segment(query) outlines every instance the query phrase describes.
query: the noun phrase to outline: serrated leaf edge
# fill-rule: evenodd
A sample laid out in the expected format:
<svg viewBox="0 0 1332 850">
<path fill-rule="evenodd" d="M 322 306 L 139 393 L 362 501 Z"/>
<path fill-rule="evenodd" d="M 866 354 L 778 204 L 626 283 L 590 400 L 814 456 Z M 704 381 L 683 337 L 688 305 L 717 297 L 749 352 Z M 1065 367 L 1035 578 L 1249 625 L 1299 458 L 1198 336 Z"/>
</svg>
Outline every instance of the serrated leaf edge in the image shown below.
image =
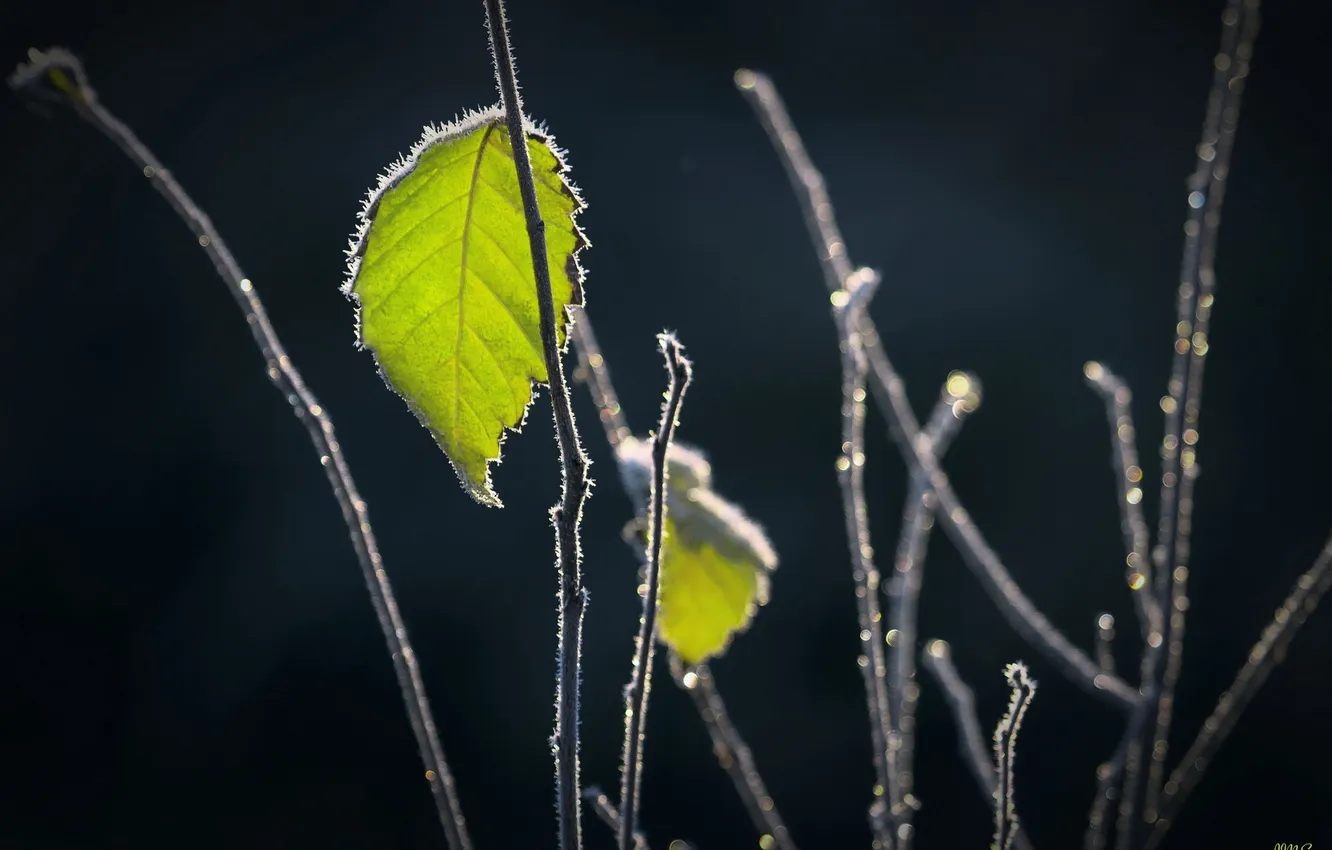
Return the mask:
<svg viewBox="0 0 1332 850">
<path fill-rule="evenodd" d="M 424 153 L 435 145 L 452 143 L 490 123 L 505 123 L 505 112 L 499 104 L 484 109 L 468 110 L 451 122 L 425 125 L 421 137 L 406 156 L 399 155 L 379 176 L 376 186 L 367 191 L 358 215 L 358 226 L 349 240 L 345 278 L 339 290 L 354 306 L 355 345 L 358 349 L 370 351 L 378 373 L 387 387 L 403 400 L 421 425 L 429 431 L 431 427 L 427 418 L 412 399 L 399 392 L 390 381 L 375 352 L 362 339 L 361 302 L 353 288 L 367 247 L 370 230 L 382 198 L 414 171 Z M 568 177 L 567 151 L 559 146 L 543 122 L 535 122 L 524 115 L 523 123 L 526 136 L 540 142 L 550 150 L 557 163 L 555 173 L 574 206 L 570 219 L 576 235 L 576 242 L 565 269 L 573 288 L 569 306 L 585 306 L 584 280 L 586 276 L 578 255 L 591 244 L 575 218 L 587 207 L 577 187 Z M 504 444 L 510 432 L 520 434 L 543 382 L 531 379 L 531 396 L 514 426 L 501 426 L 498 457 L 487 460 L 484 482 L 478 488 L 447 453 L 443 451 L 465 492 L 480 504 L 491 507 L 504 507 L 492 484 L 492 467 L 502 462 Z M 562 326 L 564 341 L 560 348 L 561 356 L 568 350 L 571 319 L 566 306 Z"/>
</svg>

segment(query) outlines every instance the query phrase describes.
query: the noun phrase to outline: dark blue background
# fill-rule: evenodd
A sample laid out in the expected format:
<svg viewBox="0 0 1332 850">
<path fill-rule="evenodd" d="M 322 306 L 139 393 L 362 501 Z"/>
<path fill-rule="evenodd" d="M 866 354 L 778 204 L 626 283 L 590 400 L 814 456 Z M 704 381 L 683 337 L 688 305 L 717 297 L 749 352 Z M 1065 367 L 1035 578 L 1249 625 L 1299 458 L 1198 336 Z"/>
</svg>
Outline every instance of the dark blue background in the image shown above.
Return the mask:
<svg viewBox="0 0 1332 850">
<path fill-rule="evenodd" d="M 1149 482 L 1155 480 L 1186 191 L 1219 32 L 1220 3 L 821 0 L 817 2 L 514 0 L 509 10 L 527 105 L 565 144 L 588 207 L 587 299 L 631 423 L 642 432 L 654 423 L 664 379 L 652 334 L 677 329 L 698 367 L 679 435 L 711 452 L 719 488 L 767 526 L 783 559 L 770 604 L 714 671 L 796 840 L 808 848 L 863 846 L 871 771 L 848 560 L 833 466 L 839 441 L 837 344 L 818 267 L 778 161 L 729 79 L 741 64 L 772 73 L 828 182 L 854 259 L 884 272 L 873 314 L 922 414 L 950 368 L 976 371 L 987 397 L 946 461 L 962 498 L 1029 596 L 1085 649 L 1102 609 L 1121 619 L 1120 669 L 1132 678 L 1136 662 L 1103 407 L 1081 378 L 1084 360 L 1103 359 L 1132 385 Z M 63 111 L 46 120 L 0 96 L 4 199 L 0 257 L 0 847 L 56 850 L 177 844 L 199 848 L 434 848 L 443 846 L 392 675 L 340 517 L 303 431 L 270 387 L 235 306 L 180 223 L 111 145 Z M 421 125 L 495 100 L 480 2 L 232 2 L 228 3 L 13 3 L 0 17 L 0 62 L 18 62 L 29 45 L 66 44 L 83 56 L 105 104 L 136 128 L 213 218 L 263 296 L 291 355 L 337 422 L 411 628 L 478 848 L 555 846 L 551 762 L 555 580 L 546 510 L 558 496 L 557 464 L 544 394 L 495 475 L 504 511 L 482 509 L 462 494 L 446 461 L 353 345 L 351 307 L 337 291 L 359 200 L 380 169 L 417 139 Z M 1173 751 L 1181 753 L 1332 523 L 1327 415 L 1332 348 L 1329 73 L 1316 4 L 1277 0 L 1265 11 L 1228 191 L 1203 419 L 1190 613 Z M 1187 807 L 1170 846 L 1244 848 L 1332 840 L 1331 610 L 1312 618 Z M 1095 776 L 1122 728 L 1115 713 L 1069 684 L 1006 625 L 942 537 L 930 548 L 921 635 L 949 638 L 987 726 L 1003 711 L 1002 663 L 1024 657 L 1043 685 L 1023 731 L 1019 808 L 1038 848 L 1077 845 Z M 618 537 L 630 513 L 584 393 L 575 398 L 599 486 L 586 511 L 585 780 L 615 786 L 622 734 L 622 696 L 638 609 L 634 558 Z M 689 703 L 662 679 L 650 713 L 643 823 L 659 848 L 680 835 L 708 850 L 754 846 L 754 835 Z M 939 691 L 924 681 L 917 761 L 920 847 L 986 847 L 989 815 L 961 761 Z M 878 551 L 892 552 L 905 488 L 904 466 L 876 414 L 870 425 L 868 486 Z M 610 846 L 606 830 L 589 821 L 589 848 Z"/>
</svg>

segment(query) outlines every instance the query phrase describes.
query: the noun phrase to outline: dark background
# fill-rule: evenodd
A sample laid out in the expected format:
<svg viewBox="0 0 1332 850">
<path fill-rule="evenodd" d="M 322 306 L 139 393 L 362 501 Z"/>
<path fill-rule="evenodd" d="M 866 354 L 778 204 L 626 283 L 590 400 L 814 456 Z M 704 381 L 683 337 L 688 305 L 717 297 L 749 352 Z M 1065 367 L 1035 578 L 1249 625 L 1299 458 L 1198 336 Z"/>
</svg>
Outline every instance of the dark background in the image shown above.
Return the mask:
<svg viewBox="0 0 1332 850">
<path fill-rule="evenodd" d="M 677 329 L 698 366 L 679 436 L 711 452 L 719 489 L 768 526 L 782 559 L 770 603 L 714 671 L 796 840 L 808 848 L 863 846 L 871 772 L 850 573 L 833 465 L 839 441 L 837 344 L 818 267 L 778 161 L 730 79 L 741 64 L 772 73 L 828 182 L 854 259 L 884 272 L 873 314 L 922 414 L 950 368 L 978 372 L 987 398 L 946 460 L 961 497 L 1028 594 L 1072 640 L 1089 649 L 1097 613 L 1109 609 L 1120 621 L 1119 669 L 1133 679 L 1136 655 L 1103 408 L 1080 374 L 1084 360 L 1103 359 L 1132 385 L 1148 482 L 1156 480 L 1186 190 L 1219 33 L 1220 3 L 820 0 L 816 2 L 512 0 L 513 36 L 529 110 L 555 130 L 588 202 L 587 300 L 633 427 L 652 427 L 664 381 L 652 334 Z M 45 119 L 0 96 L 4 198 L 0 258 L 0 847 L 439 848 L 442 841 L 388 661 L 340 517 L 304 432 L 269 385 L 236 307 L 183 227 L 120 153 L 63 109 Z M 65 44 L 82 55 L 105 104 L 136 128 L 213 218 L 259 289 L 294 360 L 334 416 L 396 583 L 478 848 L 555 846 L 551 762 L 555 582 L 546 512 L 559 490 L 545 394 L 495 475 L 505 510 L 482 509 L 462 494 L 445 459 L 353 345 L 352 309 L 339 293 L 346 241 L 366 186 L 429 123 L 495 100 L 480 2 L 230 2 L 226 3 L 12 3 L 0 18 L 0 62 L 18 62 L 29 45 Z M 1173 748 L 1180 754 L 1329 529 L 1332 452 L 1325 419 L 1332 353 L 1329 72 L 1316 5 L 1284 0 L 1267 8 L 1244 105 L 1222 236 L 1203 423 L 1190 613 Z M 1243 848 L 1332 841 L 1331 610 L 1313 616 L 1184 811 L 1170 846 Z M 1018 807 L 1038 848 L 1078 846 L 1095 776 L 1122 729 L 1115 712 L 1069 684 L 1007 625 L 941 535 L 927 563 L 921 637 L 947 637 L 988 726 L 1005 704 L 1001 664 L 1024 657 L 1043 684 L 1020 744 Z M 583 524 L 589 589 L 582 706 L 585 780 L 615 786 L 637 600 L 634 557 L 618 537 L 630 511 L 584 393 L 575 400 L 599 485 Z M 687 836 L 703 850 L 756 846 L 753 832 L 687 699 L 662 679 L 650 711 L 643 821 L 656 846 Z M 986 847 L 989 813 L 962 764 L 939 690 L 924 681 L 917 760 L 920 847 Z M 876 413 L 870 423 L 868 487 L 878 551 L 892 553 L 905 489 L 905 470 Z M 609 847 L 608 831 L 588 820 L 588 847 Z"/>
</svg>

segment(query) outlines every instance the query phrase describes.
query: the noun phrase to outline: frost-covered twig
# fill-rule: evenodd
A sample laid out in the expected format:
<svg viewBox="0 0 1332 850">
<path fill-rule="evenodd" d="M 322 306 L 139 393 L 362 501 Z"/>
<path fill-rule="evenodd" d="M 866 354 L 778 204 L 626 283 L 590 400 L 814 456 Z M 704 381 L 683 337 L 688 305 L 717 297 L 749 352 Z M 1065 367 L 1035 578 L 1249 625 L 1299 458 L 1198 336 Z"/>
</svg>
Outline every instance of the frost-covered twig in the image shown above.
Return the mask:
<svg viewBox="0 0 1332 850">
<path fill-rule="evenodd" d="M 1123 771 L 1129 740 L 1125 737 L 1109 760 L 1098 766 L 1096 790 L 1088 817 L 1088 826 L 1084 836 L 1084 850 L 1100 850 L 1104 847 L 1106 830 L 1109 824 L 1109 811 L 1117 792 L 1117 783 Z"/>
<path fill-rule="evenodd" d="M 689 693 L 714 743 L 714 749 L 719 761 L 733 779 L 736 789 L 760 832 L 774 837 L 774 850 L 796 850 L 780 817 L 741 735 L 726 716 L 724 703 L 716 689 L 714 679 L 708 667 L 685 669 L 677 657 L 671 656 L 672 671 L 677 684 Z M 582 331 L 573 334 L 573 341 L 580 360 L 580 375 L 599 410 L 612 449 L 618 446 L 631 434 L 587 314 L 580 307 L 574 315 Z"/>
<path fill-rule="evenodd" d="M 642 749 L 645 733 L 645 718 L 651 686 L 651 676 L 656 638 L 655 634 L 660 568 L 666 509 L 667 455 L 678 420 L 683 398 L 691 379 L 691 362 L 683 356 L 683 348 L 673 335 L 664 333 L 657 337 L 665 359 L 669 380 L 661 422 L 652 442 L 652 475 L 649 499 L 649 531 L 646 565 L 646 589 L 630 684 L 626 690 L 626 732 L 622 772 L 618 838 L 620 850 L 628 850 L 636 829 L 642 764 Z"/>
<path fill-rule="evenodd" d="M 1084 367 L 1084 374 L 1088 382 L 1101 396 L 1105 404 L 1110 427 L 1118 484 L 1121 527 L 1125 542 L 1126 581 L 1133 595 L 1144 641 L 1157 646 L 1162 639 L 1161 602 L 1153 594 L 1149 561 L 1149 533 L 1141 505 L 1143 472 L 1138 463 L 1135 429 L 1131 411 L 1132 393 L 1122 380 L 1099 363 L 1090 360 Z"/>
<path fill-rule="evenodd" d="M 584 799 L 592 805 L 592 809 L 598 818 L 610 828 L 613 834 L 619 835 L 621 822 L 618 810 L 605 793 L 596 785 L 585 787 L 582 793 Z M 640 831 L 634 830 L 633 835 L 633 845 L 636 850 L 649 850 L 645 835 Z"/>
<path fill-rule="evenodd" d="M 911 827 L 913 813 L 919 803 L 914 794 L 914 724 L 919 688 L 916 683 L 917 609 L 929 536 L 934 524 L 934 497 L 923 475 L 913 474 L 909 483 L 893 577 L 884 587 L 888 600 L 888 678 L 890 742 L 897 741 L 896 764 L 897 782 L 891 784 L 889 807 L 898 825 L 898 849 L 905 850 L 910 847 L 914 831 Z M 936 458 L 942 457 L 966 417 L 978 407 L 981 399 L 981 387 L 974 375 L 953 371 L 945 382 L 923 437 Z"/>
<path fill-rule="evenodd" d="M 609 369 L 602 354 L 584 306 L 571 308 L 571 334 L 579 364 L 573 375 L 574 379 L 582 382 L 587 386 L 605 432 L 608 443 L 613 451 L 631 433 L 610 378 Z"/>
<path fill-rule="evenodd" d="M 1175 687 L 1182 659 L 1194 486 L 1198 470 L 1196 453 L 1203 373 L 1209 346 L 1208 331 L 1215 286 L 1214 255 L 1242 94 L 1258 29 L 1260 0 L 1229 0 L 1222 16 L 1221 46 L 1213 62 L 1215 71 L 1187 201 L 1190 211 L 1185 227 L 1186 239 L 1181 263 L 1174 362 L 1167 395 L 1161 402 L 1167 421 L 1161 450 L 1163 462 L 1154 587 L 1165 621 L 1164 645 L 1144 665 L 1144 684 L 1156 703 L 1147 707 L 1149 727 L 1155 726 L 1149 752 L 1146 740 L 1128 753 L 1120 813 L 1119 850 L 1142 846 L 1143 831 L 1156 819 L 1160 784 L 1163 777 Z M 1150 774 L 1143 783 L 1141 773 L 1150 754 Z"/>
<path fill-rule="evenodd" d="M 1225 741 L 1239 717 L 1278 663 L 1282 662 L 1287 646 L 1332 585 L 1332 537 L 1329 537 L 1315 562 L 1300 578 L 1254 646 L 1232 684 L 1222 695 L 1194 741 L 1165 784 L 1154 829 L 1147 841 L 1145 850 L 1153 850 L 1171 826 L 1181 806 L 1201 779 L 1217 750 Z"/>
<path fill-rule="evenodd" d="M 748 747 L 730 720 L 724 703 L 716 688 L 709 667 L 705 664 L 687 666 L 672 652 L 670 665 L 677 684 L 691 696 L 712 740 L 714 753 L 719 763 L 728 773 L 757 830 L 773 840 L 765 845 L 772 850 L 797 850 L 781 817 L 758 771 Z"/>
<path fill-rule="evenodd" d="M 983 798 L 990 802 L 996 798 L 997 784 L 995 769 L 977 716 L 973 690 L 962 681 L 951 659 L 949 646 L 946 641 L 935 639 L 926 641 L 921 656 L 922 662 L 943 690 L 958 730 L 959 744 L 964 760 L 976 781 Z M 1032 850 L 1029 841 L 1019 825 L 1012 845 L 1019 850 Z"/>
<path fill-rule="evenodd" d="M 581 446 L 564 375 L 557 330 L 559 322 L 568 320 L 568 314 L 556 316 L 551 284 L 544 225 L 537 200 L 534 175 L 527 146 L 523 114 L 502 0 L 485 0 L 486 20 L 501 102 L 504 111 L 525 215 L 538 300 L 541 338 L 562 471 L 562 501 L 550 511 L 556 533 L 556 557 L 559 581 L 558 672 L 554 741 L 560 846 L 564 850 L 581 848 L 579 773 L 579 700 L 581 635 L 586 596 L 582 582 L 579 528 L 583 506 L 591 488 L 587 459 Z"/>
<path fill-rule="evenodd" d="M 1113 652 L 1113 640 L 1115 635 L 1114 626 L 1114 617 L 1108 613 L 1101 613 L 1097 619 L 1097 628 L 1095 640 L 1098 661 L 1103 671 L 1107 673 L 1114 674 L 1115 664 Z"/>
<path fill-rule="evenodd" d="M 996 727 L 993 740 L 996 759 L 996 775 L 998 784 L 995 795 L 995 810 L 996 828 L 993 850 L 1010 850 L 1019 828 L 1019 819 L 1016 811 L 1013 768 L 1016 752 L 1016 744 L 1022 721 L 1034 695 L 1037 683 L 1030 678 L 1026 666 L 1019 661 L 1008 665 L 1005 670 L 1005 677 L 1011 689 L 1010 703 L 1006 712 Z"/>
<path fill-rule="evenodd" d="M 1089 692 L 1127 709 L 1139 702 L 1138 691 L 1119 678 L 1101 673 L 1099 666 L 1053 627 L 1022 592 L 962 506 L 947 477 L 931 453 L 919 451 L 920 426 L 906 398 L 904 384 L 880 346 L 873 320 L 866 314 L 855 323 L 873 378 L 868 384 L 890 425 L 890 431 L 912 471 L 922 470 L 938 500 L 938 510 L 945 529 L 1004 616 L 1020 634 L 1049 657 L 1072 680 Z M 744 68 L 735 74 L 736 87 L 746 96 L 782 160 L 815 243 L 829 290 L 835 293 L 855 271 L 842 238 L 822 178 L 809 159 L 772 82 L 767 76 Z"/>
<path fill-rule="evenodd" d="M 895 786 L 898 779 L 894 751 L 887 742 L 892 725 L 886 682 L 886 661 L 878 599 L 880 577 L 873 556 L 863 484 L 866 362 L 859 335 L 851 329 L 864 312 L 880 279 L 872 270 L 863 269 L 845 279 L 832 298 L 834 316 L 839 333 L 842 365 L 842 410 L 841 451 L 836 462 L 856 594 L 862 655 L 857 659 L 865 682 L 874 764 L 877 782 L 873 790 L 874 811 L 882 807 L 885 793 L 890 802 L 902 796 Z M 889 810 L 887 822 L 877 816 L 870 818 L 880 847 L 892 847 L 896 813 Z"/>
<path fill-rule="evenodd" d="M 419 670 L 369 520 L 366 502 L 360 497 L 327 409 L 317 401 L 281 344 L 252 281 L 243 272 L 213 224 L 156 157 L 128 126 L 101 104 L 78 58 L 64 49 L 56 48 L 30 51 L 30 63 L 19 67 L 7 82 L 18 93 L 69 104 L 81 118 L 108 137 L 132 161 L 192 233 L 244 314 L 254 340 L 267 365 L 267 374 L 307 430 L 340 507 L 403 694 L 404 702 L 446 839 L 452 850 L 470 850 L 471 843 Z"/>
</svg>

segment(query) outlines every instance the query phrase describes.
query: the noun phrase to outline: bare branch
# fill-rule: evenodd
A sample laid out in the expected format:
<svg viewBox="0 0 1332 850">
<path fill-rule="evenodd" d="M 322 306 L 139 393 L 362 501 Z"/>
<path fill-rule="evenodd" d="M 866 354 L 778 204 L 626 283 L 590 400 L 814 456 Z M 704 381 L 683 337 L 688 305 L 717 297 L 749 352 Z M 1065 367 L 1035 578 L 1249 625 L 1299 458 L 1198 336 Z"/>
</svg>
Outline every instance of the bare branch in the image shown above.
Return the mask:
<svg viewBox="0 0 1332 850">
<path fill-rule="evenodd" d="M 1008 709 L 996 727 L 993 739 L 996 758 L 996 775 L 998 784 L 995 795 L 995 808 L 996 828 L 993 850 L 1010 850 L 1019 828 L 1019 820 L 1016 809 L 1014 771 L 1016 744 L 1022 721 L 1034 696 L 1037 683 L 1029 677 L 1027 667 L 1019 661 L 1005 667 L 1005 677 L 1011 689 L 1011 694 Z"/>
<path fill-rule="evenodd" d="M 1166 418 L 1157 545 L 1154 554 L 1156 572 L 1154 589 L 1166 621 L 1163 672 L 1159 650 L 1144 666 L 1144 683 L 1156 699 L 1147 722 L 1154 727 L 1150 774 L 1144 784 L 1139 774 L 1148 757 L 1145 742 L 1128 753 L 1120 815 L 1119 850 L 1141 846 L 1144 830 L 1156 819 L 1160 784 L 1163 777 L 1175 688 L 1182 658 L 1194 485 L 1199 470 L 1196 453 L 1203 373 L 1209 347 L 1208 332 L 1216 280 L 1213 262 L 1243 89 L 1258 29 L 1260 0 L 1230 0 L 1222 14 L 1221 46 L 1213 63 L 1215 70 L 1194 171 L 1188 183 L 1189 217 L 1185 225 L 1185 244 L 1181 263 L 1174 362 L 1167 395 L 1161 402 Z"/>
<path fill-rule="evenodd" d="M 592 804 L 592 809 L 599 819 L 609 827 L 614 834 L 618 836 L 621 822 L 618 810 L 605 793 L 597 786 L 589 786 L 582 791 L 583 799 Z M 649 850 L 645 835 L 639 831 L 633 831 L 633 845 L 636 850 Z"/>
<path fill-rule="evenodd" d="M 914 833 L 912 819 L 919 802 L 914 793 L 914 738 L 915 712 L 919 691 L 916 681 L 917 609 L 929 536 L 934 524 L 934 496 L 923 476 L 913 475 L 910 480 L 895 563 L 894 577 L 884 586 L 889 601 L 888 664 L 888 682 L 890 731 L 889 742 L 897 741 L 896 766 L 897 781 L 891 785 L 889 807 L 897 823 L 898 850 L 909 850 Z M 981 387 L 976 377 L 962 372 L 952 372 L 945 381 L 925 433 L 935 458 L 941 458 L 964 421 L 981 403 Z"/>
<path fill-rule="evenodd" d="M 1118 793 L 1118 782 L 1123 773 L 1129 738 L 1125 737 L 1109 760 L 1098 766 L 1096 790 L 1088 817 L 1088 827 L 1084 836 L 1084 850 L 1102 850 L 1105 844 L 1106 833 L 1109 823 L 1109 810 Z"/>
<path fill-rule="evenodd" d="M 633 665 L 632 680 L 626 691 L 626 732 L 622 773 L 618 839 L 620 850 L 628 850 L 637 826 L 646 712 L 651 686 L 661 556 L 667 507 L 667 456 L 685 393 L 691 380 L 691 363 L 683 355 L 683 347 L 672 334 L 662 333 L 657 338 L 665 359 L 669 381 L 661 422 L 652 444 L 652 476 L 649 515 L 650 530 L 647 547 L 646 591 Z"/>
<path fill-rule="evenodd" d="M 964 761 L 969 767 L 983 797 L 993 806 L 998 789 L 995 767 L 990 757 L 990 750 L 976 714 L 974 692 L 962 680 L 951 660 L 949 645 L 943 640 L 927 640 L 921 655 L 922 662 L 943 690 L 958 730 L 960 747 Z M 1032 850 L 1029 841 L 1019 825 L 1012 844 L 1019 850 Z"/>
<path fill-rule="evenodd" d="M 382 632 L 385 638 L 446 840 L 451 850 L 470 850 L 471 843 L 415 656 L 371 527 L 366 502 L 360 497 L 327 409 L 318 402 L 280 342 L 251 279 L 245 275 L 208 216 L 195 203 L 164 166 L 127 126 L 101 104 L 79 60 L 64 49 L 55 48 L 45 51 L 30 50 L 31 63 L 20 67 L 7 81 L 15 91 L 69 104 L 81 118 L 108 137 L 138 168 L 188 228 L 241 309 L 266 365 L 268 376 L 305 427 L 339 505 Z"/>
<path fill-rule="evenodd" d="M 919 424 L 907 401 L 903 383 L 880 346 L 877 332 L 869 315 L 860 316 L 852 329 L 859 334 L 873 380 L 869 384 L 890 426 L 890 430 L 913 474 L 920 469 L 938 499 L 938 509 L 945 529 L 1006 619 L 1021 635 L 1038 648 L 1072 680 L 1089 692 L 1127 709 L 1140 701 L 1136 690 L 1121 679 L 1101 673 L 1099 666 L 1053 627 L 1022 592 L 962 506 L 949 481 L 932 454 L 921 450 Z M 778 153 L 790 179 L 816 247 L 830 292 L 837 292 L 855 271 L 838 228 L 822 177 L 810 161 L 770 78 L 746 69 L 735 73 L 735 83 L 750 103 Z"/>
<path fill-rule="evenodd" d="M 835 292 L 832 299 L 842 355 L 842 444 L 836 465 L 841 493 L 857 603 L 862 654 L 857 660 L 864 676 L 876 778 L 870 821 L 880 847 L 893 847 L 897 813 L 890 810 L 886 821 L 877 812 L 886 793 L 890 801 L 901 798 L 893 748 L 889 746 L 890 708 L 886 684 L 886 662 L 878 600 L 880 577 L 874 561 L 868 523 L 868 512 L 863 488 L 866 363 L 859 337 L 850 328 L 863 313 L 879 282 L 876 274 L 867 268 L 844 279 L 844 288 Z"/>
<path fill-rule="evenodd" d="M 587 386 L 606 434 L 607 441 L 613 451 L 631 433 L 610 378 L 609 371 L 584 307 L 579 306 L 570 310 L 572 320 L 571 333 L 579 364 L 573 375 L 574 380 L 583 382 Z"/>
<path fill-rule="evenodd" d="M 1113 640 L 1115 635 L 1114 626 L 1114 617 L 1108 613 L 1101 613 L 1097 619 L 1096 645 L 1098 661 L 1103 671 L 1107 673 L 1113 674 L 1115 669 L 1115 662 L 1113 652 Z"/>
<path fill-rule="evenodd" d="M 797 850 L 781 817 L 758 771 L 748 747 L 730 720 L 724 703 L 715 686 L 710 670 L 706 664 L 688 667 L 672 652 L 671 669 L 677 684 L 691 696 L 713 742 L 713 749 L 719 763 L 728 773 L 757 830 L 764 836 L 772 836 L 771 850 Z"/>
<path fill-rule="evenodd" d="M 1257 642 L 1229 688 L 1224 692 L 1192 744 L 1165 784 L 1154 829 L 1147 841 L 1145 850 L 1152 850 L 1162 839 L 1177 816 L 1179 809 L 1200 780 L 1215 754 L 1233 729 L 1239 717 L 1276 666 L 1282 661 L 1289 643 L 1332 585 L 1332 537 L 1329 538 L 1314 564 L 1302 575 Z"/>
<path fill-rule="evenodd" d="M 538 300 L 542 348 L 551 395 L 551 403 L 562 470 L 562 494 L 560 503 L 550 511 L 556 531 L 556 558 L 559 577 L 558 673 L 554 740 L 560 845 L 563 850 L 581 848 L 579 773 L 579 704 L 581 633 L 587 593 L 582 585 L 579 528 L 583 505 L 591 489 L 587 459 L 581 447 L 564 375 L 557 330 L 559 322 L 568 320 L 567 314 L 557 317 L 552 292 L 544 224 L 537 201 L 535 181 L 526 140 L 523 114 L 502 0 L 485 0 L 486 19 L 498 86 L 505 115 L 525 215 Z"/>
<path fill-rule="evenodd" d="M 1131 392 L 1121 379 L 1098 362 L 1090 361 L 1084 365 L 1084 374 L 1088 382 L 1104 399 L 1109 420 L 1118 484 L 1122 531 L 1125 541 L 1126 581 L 1134 598 L 1144 640 L 1150 645 L 1159 646 L 1162 639 L 1162 619 L 1160 601 L 1152 592 L 1149 559 L 1149 533 L 1141 505 L 1143 472 L 1138 463 L 1135 429 L 1131 411 Z"/>
</svg>

